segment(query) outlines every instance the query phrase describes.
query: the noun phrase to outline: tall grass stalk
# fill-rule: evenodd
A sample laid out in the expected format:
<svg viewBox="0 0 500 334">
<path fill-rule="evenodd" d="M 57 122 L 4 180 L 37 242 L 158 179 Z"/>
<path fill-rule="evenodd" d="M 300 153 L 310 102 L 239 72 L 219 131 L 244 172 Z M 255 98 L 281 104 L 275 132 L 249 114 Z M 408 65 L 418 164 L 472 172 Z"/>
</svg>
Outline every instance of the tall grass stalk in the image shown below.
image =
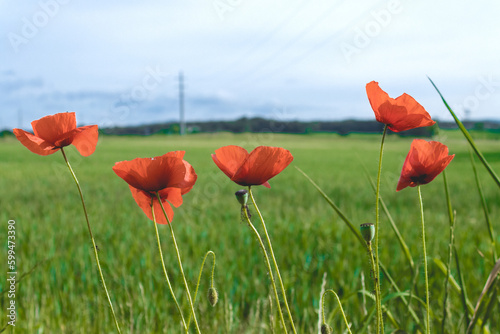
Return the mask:
<svg viewBox="0 0 500 334">
<path fill-rule="evenodd" d="M 111 311 L 117 331 L 121 333 L 120 327 L 117 320 L 116 316 L 105 281 L 100 264 L 97 248 L 92 231 L 90 224 L 86 207 L 81 188 L 78 180 L 67 158 L 63 148 L 61 146 L 61 152 L 68 168 L 73 178 L 78 190 L 82 204 L 83 209 L 88 229 L 92 244 L 96 263 L 101 280 L 103 288 L 105 292 Z"/>
<path fill-rule="evenodd" d="M 442 170 L 444 187 L 447 205 L 447 209 L 449 220 L 450 237 L 449 244 L 448 259 L 447 270 L 444 288 L 443 309 L 443 313 L 441 327 L 441 333 L 444 333 L 447 315 L 448 313 L 448 302 L 449 284 L 449 280 L 451 268 L 452 257 L 453 253 L 454 237 L 455 217 L 454 215 L 450 197 L 446 174 L 446 170 Z"/>
<path fill-rule="evenodd" d="M 439 90 L 432 80 L 428 76 L 428 78 L 440 96 L 443 102 L 450 113 L 454 119 L 457 125 L 460 129 L 472 148 L 491 176 L 499 188 L 500 186 L 500 179 L 489 164 L 482 154 L 472 138 L 472 137 L 463 124 L 456 115 L 448 104 Z"/>
<path fill-rule="evenodd" d="M 473 156 L 470 150 L 470 158 L 476 184 L 480 198 L 482 207 L 484 214 L 486 224 L 491 243 L 492 249 L 493 262 L 496 262 L 498 258 L 496 248 L 496 244 L 494 230 L 492 226 L 487 206 L 480 181 L 478 175 Z"/>
</svg>

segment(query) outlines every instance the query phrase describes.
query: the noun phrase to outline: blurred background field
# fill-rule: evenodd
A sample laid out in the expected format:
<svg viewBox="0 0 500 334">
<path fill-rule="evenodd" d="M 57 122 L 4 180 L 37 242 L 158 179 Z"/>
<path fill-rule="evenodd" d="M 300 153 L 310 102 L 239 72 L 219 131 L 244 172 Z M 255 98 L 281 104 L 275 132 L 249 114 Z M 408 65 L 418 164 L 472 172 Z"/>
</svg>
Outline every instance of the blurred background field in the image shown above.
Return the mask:
<svg viewBox="0 0 500 334">
<path fill-rule="evenodd" d="M 194 286 L 204 254 L 210 249 L 218 255 L 215 279 L 220 298 L 215 308 L 210 307 L 206 298 L 209 271 L 207 266 L 197 301 L 198 317 L 203 333 L 270 333 L 271 322 L 278 320 L 269 304 L 270 286 L 260 249 L 246 224 L 241 222 L 239 205 L 233 195 L 240 187 L 230 181 L 213 163 L 210 154 L 222 146 L 233 144 L 250 150 L 259 145 L 280 146 L 290 150 L 295 159 L 287 169 L 270 181 L 272 188 L 256 187 L 254 195 L 265 218 L 288 294 L 297 328 L 300 333 L 316 333 L 322 277 L 326 272 L 326 287 L 335 290 L 341 298 L 348 318 L 356 333 L 363 318 L 362 275 L 367 289 L 371 290 L 368 258 L 364 249 L 311 184 L 294 167 L 299 167 L 317 183 L 356 225 L 374 221 L 375 198 L 362 165 L 366 166 L 372 179 L 376 178 L 380 136 L 355 134 L 340 136 L 333 134 L 293 135 L 265 133 L 241 134 L 217 133 L 182 136 L 101 136 L 96 153 L 83 159 L 72 146 L 66 151 L 82 186 L 108 287 L 123 331 L 127 333 L 181 333 L 181 325 L 162 272 L 152 224 L 134 202 L 126 183 L 115 175 L 111 168 L 117 161 L 156 156 L 175 150 L 186 150 L 185 158 L 196 170 L 199 179 L 192 191 L 184 196 L 184 204 L 175 211 L 174 226 L 189 283 Z M 7 240 L 7 220 L 16 220 L 16 257 L 19 274 L 28 273 L 18 284 L 16 297 L 18 317 L 14 333 L 114 333 L 114 327 L 91 254 L 92 250 L 77 191 L 60 153 L 45 157 L 31 154 L 14 137 L 0 138 L 0 222 L 0 240 Z M 436 139 L 446 144 L 455 158 L 447 169 L 452 204 L 456 212 L 456 243 L 469 298 L 475 304 L 492 267 L 492 250 L 472 171 L 468 145 L 457 130 L 440 132 Z M 417 190 L 410 187 L 396 194 L 396 184 L 412 139 L 389 136 L 385 146 L 381 193 L 416 262 L 422 264 Z M 449 231 L 442 175 L 431 183 L 422 187 L 427 231 L 431 304 L 437 320 L 441 317 L 445 275 L 434 265 L 434 258 L 447 262 Z M 411 272 L 386 216 L 381 212 L 380 257 L 402 290 L 408 290 L 412 284 Z M 476 164 L 495 232 L 500 234 L 500 192 L 482 166 Z M 168 228 L 159 225 L 165 259 L 178 297 L 183 291 Z M 500 172 L 500 141 L 498 136 L 476 134 L 477 143 L 494 170 Z M 463 312 L 459 295 L 451 289 L 447 332 L 464 331 Z M 400 300 L 392 299 L 385 303 L 403 330 L 413 332 L 417 329 Z M 345 328 L 330 298 L 326 303 L 331 326 L 339 330 Z M 0 294 L 0 329 L 6 322 L 7 296 Z M 500 319 L 492 316 L 488 324 L 492 333 L 500 331 Z M 0 288 L 5 291 L 7 269 L 2 265 Z M 418 295 L 423 299 L 423 274 L 417 280 Z M 422 320 L 425 308 L 413 301 L 417 313 Z M 0 257 L 7 259 L 6 241 L 2 241 Z M 389 282 L 382 280 L 382 292 L 390 292 Z M 182 306 L 187 310 L 187 299 L 181 298 Z M 396 329 L 393 324 L 387 322 L 387 329 Z M 368 310 L 374 305 L 367 300 Z"/>
</svg>

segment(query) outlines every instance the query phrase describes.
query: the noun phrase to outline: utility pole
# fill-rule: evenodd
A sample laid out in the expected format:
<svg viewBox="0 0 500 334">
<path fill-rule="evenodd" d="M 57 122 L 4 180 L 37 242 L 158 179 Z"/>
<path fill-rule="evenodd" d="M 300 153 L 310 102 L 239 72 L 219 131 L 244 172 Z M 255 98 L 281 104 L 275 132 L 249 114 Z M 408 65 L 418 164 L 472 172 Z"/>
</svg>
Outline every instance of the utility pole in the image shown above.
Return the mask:
<svg viewBox="0 0 500 334">
<path fill-rule="evenodd" d="M 179 73 L 179 107 L 180 127 L 180 135 L 184 135 L 185 133 L 185 125 L 184 104 L 184 79 L 182 71 L 180 72 Z"/>
</svg>

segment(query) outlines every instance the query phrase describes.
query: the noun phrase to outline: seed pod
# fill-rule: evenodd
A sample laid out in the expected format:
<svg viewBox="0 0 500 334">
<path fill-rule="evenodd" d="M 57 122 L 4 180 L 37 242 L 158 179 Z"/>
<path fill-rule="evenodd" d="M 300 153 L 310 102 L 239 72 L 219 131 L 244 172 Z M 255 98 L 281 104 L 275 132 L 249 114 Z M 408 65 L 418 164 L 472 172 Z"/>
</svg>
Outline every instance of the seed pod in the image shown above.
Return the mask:
<svg viewBox="0 0 500 334">
<path fill-rule="evenodd" d="M 242 206 L 246 205 L 248 200 L 248 191 L 245 189 L 244 189 L 237 191 L 235 194 L 238 201 Z"/>
<path fill-rule="evenodd" d="M 373 223 L 366 223 L 360 225 L 360 231 L 362 236 L 367 243 L 370 244 L 373 239 L 375 235 L 375 228 Z"/>
</svg>

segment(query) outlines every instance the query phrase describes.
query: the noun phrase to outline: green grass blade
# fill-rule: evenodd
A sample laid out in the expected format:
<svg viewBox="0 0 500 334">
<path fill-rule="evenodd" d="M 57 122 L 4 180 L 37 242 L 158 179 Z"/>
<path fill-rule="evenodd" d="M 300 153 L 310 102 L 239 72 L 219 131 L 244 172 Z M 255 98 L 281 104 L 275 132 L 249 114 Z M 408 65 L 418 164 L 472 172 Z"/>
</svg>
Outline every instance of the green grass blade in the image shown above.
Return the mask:
<svg viewBox="0 0 500 334">
<path fill-rule="evenodd" d="M 451 263 L 453 254 L 454 236 L 454 226 L 455 218 L 453 212 L 449 191 L 446 174 L 446 170 L 443 170 L 443 180 L 445 191 L 445 195 L 447 204 L 447 208 L 449 219 L 450 238 L 449 243 L 448 261 L 447 270 L 444 288 L 443 309 L 443 313 L 441 325 L 441 332 L 444 333 L 445 331 L 445 327 L 448 310 L 448 287 L 451 268 Z"/>
<path fill-rule="evenodd" d="M 459 257 L 457 252 L 456 247 L 453 247 L 454 251 L 456 265 L 459 279 L 459 282 L 461 290 L 461 294 L 460 295 L 466 323 L 468 324 L 470 323 L 467 292 L 466 289 L 462 273 L 460 269 Z"/>
<path fill-rule="evenodd" d="M 467 140 L 483 164 L 498 186 L 500 187 L 500 179 L 493 170 L 476 145 L 470 134 L 462 123 L 450 107 L 433 81 L 428 77 L 428 78 L 440 96 L 443 102 L 450 113 L 454 119 L 457 125 L 460 129 Z"/>
<path fill-rule="evenodd" d="M 456 293 L 461 295 L 462 293 L 462 289 L 460 285 L 451 274 L 448 278 L 450 284 L 453 289 Z M 433 259 L 435 265 L 436 265 L 445 276 L 447 272 L 447 268 L 446 266 L 440 259 L 436 258 Z M 470 313 L 473 313 L 474 309 L 473 305 L 472 304 L 468 299 L 466 296 L 465 304 L 467 309 Z M 456 256 L 456 253 L 453 254 Z"/>
<path fill-rule="evenodd" d="M 304 172 L 299 168 L 295 167 L 299 172 L 305 176 L 308 180 L 318 191 L 339 216 L 346 224 L 348 227 L 361 243 L 362 245 L 366 247 L 366 243 L 359 231 L 359 228 L 354 226 L 353 224 L 343 213 L 337 206 L 319 186 Z"/>
<path fill-rule="evenodd" d="M 483 321 L 482 326 L 482 332 L 484 332 L 484 327 L 494 308 L 497 303 L 498 289 L 498 285 L 496 285 L 492 295 L 489 302 L 484 316 L 482 320 Z"/>
<path fill-rule="evenodd" d="M 480 181 L 478 176 L 477 171 L 472 153 L 470 152 L 471 163 L 475 179 L 476 184 L 481 201 L 482 208 L 483 210 L 488 231 L 493 250 L 493 262 L 495 262 L 498 258 L 496 250 L 496 245 L 494 232 L 489 215 L 488 210 Z"/>
<path fill-rule="evenodd" d="M 472 319 L 469 324 L 466 333 L 471 333 L 475 325 L 478 321 L 480 312 L 484 304 L 483 301 L 485 296 L 489 294 L 488 292 L 492 291 L 494 288 L 494 284 L 497 280 L 497 277 L 500 272 L 500 260 L 498 260 L 492 270 L 487 280 L 476 305 Z"/>
</svg>

